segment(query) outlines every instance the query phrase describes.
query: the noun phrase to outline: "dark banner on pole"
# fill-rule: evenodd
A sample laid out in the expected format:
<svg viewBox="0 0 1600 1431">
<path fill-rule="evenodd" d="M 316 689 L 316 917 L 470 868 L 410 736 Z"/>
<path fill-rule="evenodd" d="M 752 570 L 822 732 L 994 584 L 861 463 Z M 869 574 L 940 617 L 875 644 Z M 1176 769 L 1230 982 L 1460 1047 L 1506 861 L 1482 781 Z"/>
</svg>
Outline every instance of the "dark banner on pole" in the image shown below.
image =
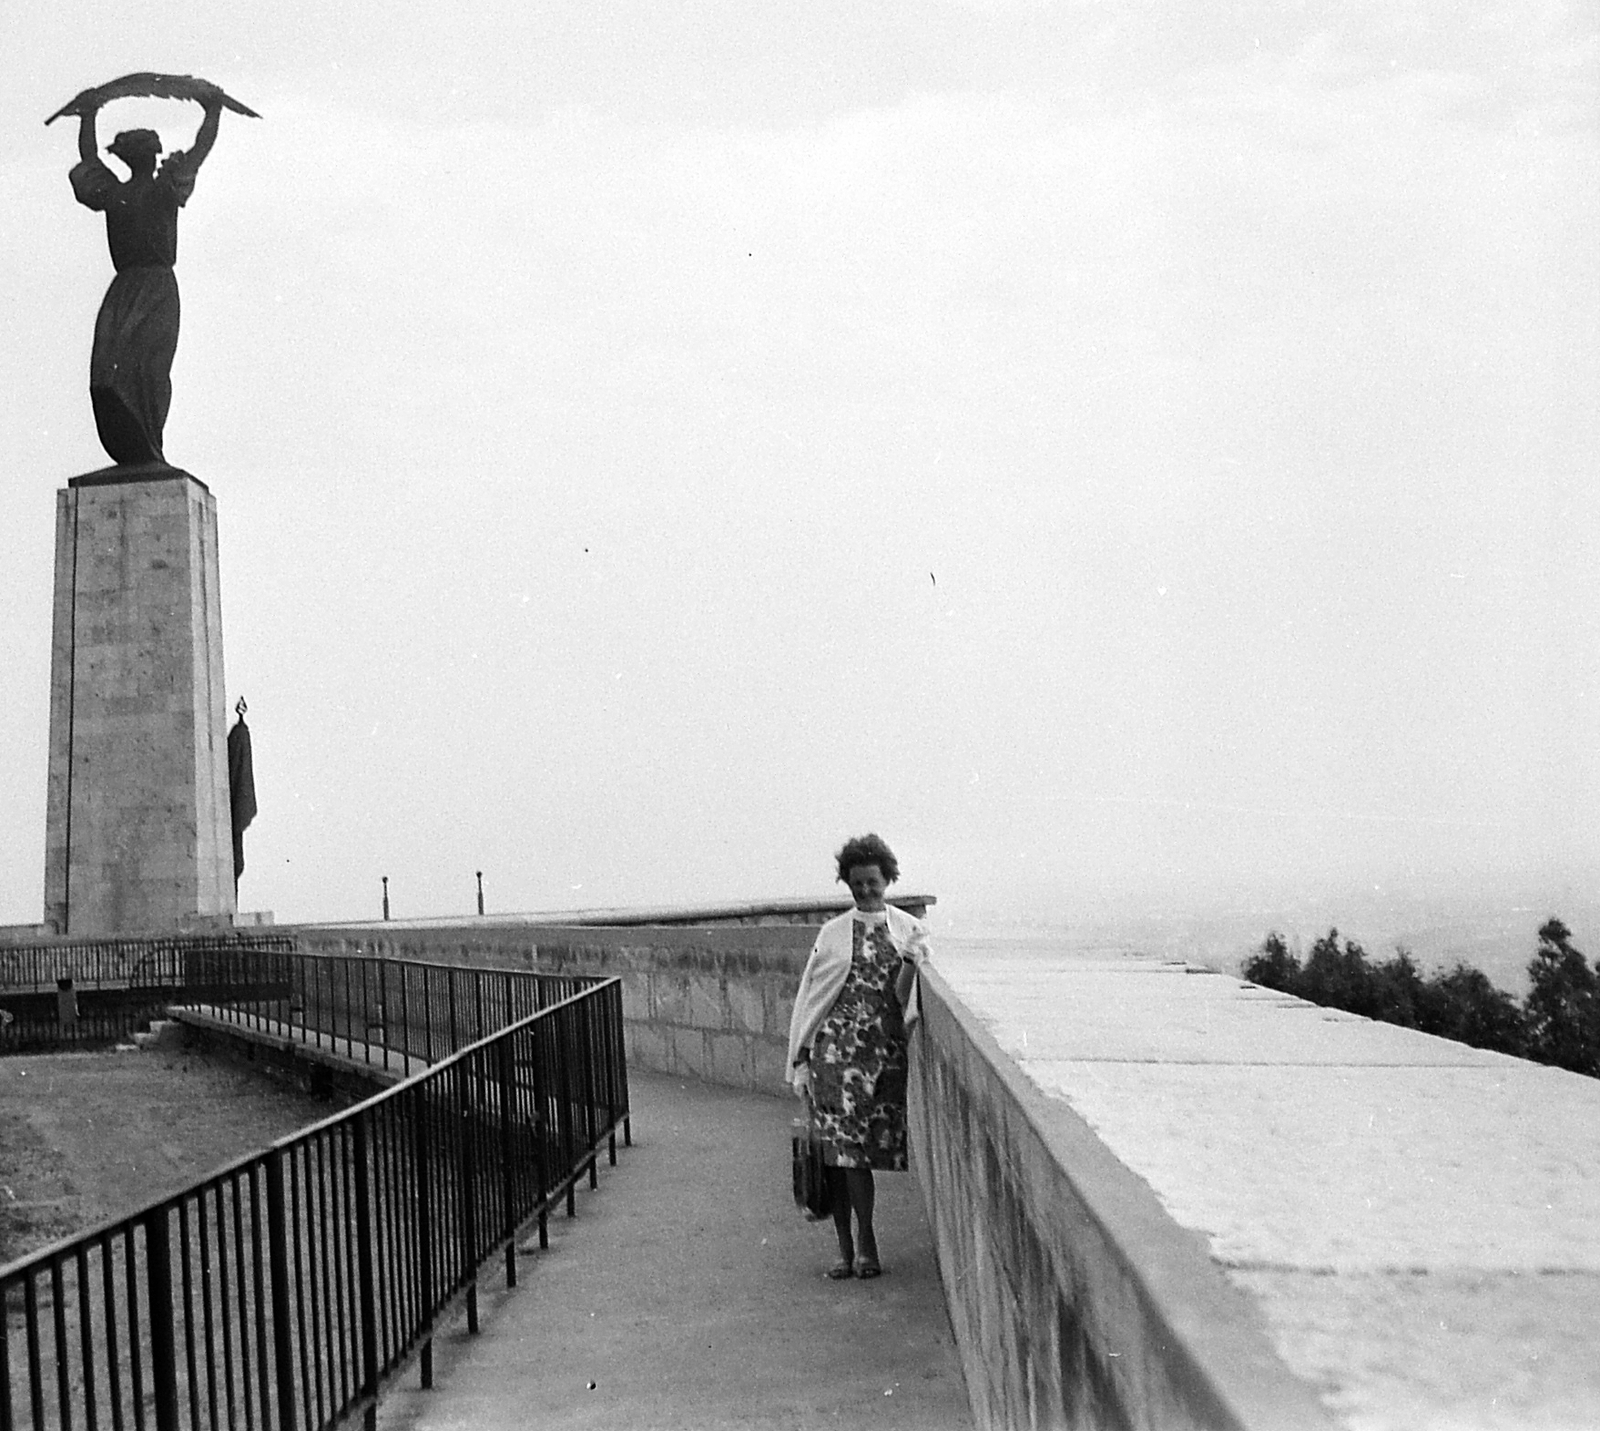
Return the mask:
<svg viewBox="0 0 1600 1431">
<path fill-rule="evenodd" d="M 245 867 L 243 844 L 244 832 L 258 812 L 253 777 L 253 762 L 250 732 L 241 713 L 228 735 L 228 758 L 234 869 L 236 884 Z"/>
</svg>

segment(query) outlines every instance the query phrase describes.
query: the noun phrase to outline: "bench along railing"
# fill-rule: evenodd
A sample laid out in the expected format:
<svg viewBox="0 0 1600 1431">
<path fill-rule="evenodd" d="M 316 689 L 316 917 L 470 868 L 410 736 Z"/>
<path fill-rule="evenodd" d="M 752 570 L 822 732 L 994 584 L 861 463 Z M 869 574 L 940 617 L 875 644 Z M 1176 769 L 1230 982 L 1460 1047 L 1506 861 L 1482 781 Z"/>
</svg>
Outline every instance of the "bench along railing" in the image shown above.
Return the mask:
<svg viewBox="0 0 1600 1431">
<path fill-rule="evenodd" d="M 477 1330 L 476 1280 L 486 1263 L 503 1250 L 508 1283 L 515 1283 L 517 1242 L 536 1218 L 544 1247 L 548 1214 L 564 1199 L 571 1216 L 577 1182 L 586 1172 L 593 1187 L 602 1146 L 615 1163 L 617 1130 L 629 1131 L 620 980 L 601 980 L 468 1045 L 425 1072 L 138 1211 L 0 1269 L 0 1431 L 180 1431 L 317 1431 L 363 1411 L 370 1427 L 380 1387 L 418 1353 L 424 1386 L 432 1384 L 431 1338 L 447 1307 L 465 1295 L 469 1330 Z"/>
</svg>

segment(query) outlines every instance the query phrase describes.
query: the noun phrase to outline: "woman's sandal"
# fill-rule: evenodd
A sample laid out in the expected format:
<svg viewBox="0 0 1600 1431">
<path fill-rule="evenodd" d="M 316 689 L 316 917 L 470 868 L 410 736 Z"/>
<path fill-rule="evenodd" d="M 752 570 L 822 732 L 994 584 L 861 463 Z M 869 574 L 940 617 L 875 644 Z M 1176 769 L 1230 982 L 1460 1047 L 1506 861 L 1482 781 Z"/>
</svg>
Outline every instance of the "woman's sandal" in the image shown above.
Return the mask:
<svg viewBox="0 0 1600 1431">
<path fill-rule="evenodd" d="M 879 1277 L 882 1273 L 882 1268 L 878 1261 L 874 1259 L 860 1258 L 856 1265 L 855 1274 L 858 1278 L 867 1279 Z"/>
<path fill-rule="evenodd" d="M 827 1271 L 826 1276 L 832 1280 L 842 1280 L 850 1278 L 856 1274 L 850 1260 L 842 1260 Z"/>
</svg>

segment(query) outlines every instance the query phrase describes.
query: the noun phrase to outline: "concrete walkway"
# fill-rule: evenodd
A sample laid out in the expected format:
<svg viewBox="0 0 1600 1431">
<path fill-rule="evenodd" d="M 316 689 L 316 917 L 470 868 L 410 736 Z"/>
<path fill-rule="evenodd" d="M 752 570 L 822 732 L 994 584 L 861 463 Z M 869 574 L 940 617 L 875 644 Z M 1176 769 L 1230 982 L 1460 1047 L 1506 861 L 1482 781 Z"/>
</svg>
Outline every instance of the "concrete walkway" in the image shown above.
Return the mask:
<svg viewBox="0 0 1600 1431">
<path fill-rule="evenodd" d="M 1253 1297 L 1279 1355 L 1353 1431 L 1596 1428 L 1600 1415 L 1600 1081 L 1318 1007 L 1183 962 L 951 939 L 935 955 L 947 982 L 1044 1094 L 1067 1101 L 1126 1166 L 1146 1180 L 1175 1222 L 1202 1236 L 1227 1277 Z"/>
<path fill-rule="evenodd" d="M 496 1431 L 535 1427 L 711 1428 L 958 1428 L 972 1425 L 915 1175 L 879 1175 L 877 1222 L 886 1275 L 876 1281 L 832 1283 L 822 1274 L 835 1258 L 831 1224 L 808 1225 L 794 1208 L 790 1188 L 789 1125 L 795 1103 L 642 1073 L 630 1075 L 634 1147 L 619 1150 L 616 1169 L 602 1163 L 598 1191 L 580 1186 L 576 1219 L 552 1218 L 549 1250 L 538 1252 L 536 1233 L 524 1242 L 517 1289 L 506 1291 L 498 1271 L 490 1271 L 480 1292 L 481 1333 L 469 1338 L 462 1322 L 435 1339 L 435 1389 L 420 1392 L 414 1367 L 384 1399 L 378 1417 L 382 1431 Z"/>
</svg>

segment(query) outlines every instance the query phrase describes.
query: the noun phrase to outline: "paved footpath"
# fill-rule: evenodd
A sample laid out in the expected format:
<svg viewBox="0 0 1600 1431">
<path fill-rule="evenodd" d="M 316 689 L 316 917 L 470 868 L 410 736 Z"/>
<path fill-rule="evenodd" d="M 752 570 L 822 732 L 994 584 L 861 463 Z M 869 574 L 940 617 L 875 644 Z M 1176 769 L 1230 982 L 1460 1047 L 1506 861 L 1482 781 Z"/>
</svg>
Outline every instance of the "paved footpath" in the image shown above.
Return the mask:
<svg viewBox="0 0 1600 1431">
<path fill-rule="evenodd" d="M 380 1431 L 509 1431 L 513 1428 L 766 1428 L 861 1427 L 939 1431 L 972 1425 L 915 1175 L 879 1175 L 877 1224 L 886 1274 L 876 1281 L 831 1283 L 822 1274 L 835 1258 L 831 1224 L 807 1224 L 794 1207 L 790 1187 L 789 1125 L 796 1103 L 638 1072 L 630 1074 L 633 1148 L 619 1148 L 617 1168 L 601 1164 L 598 1192 L 580 1184 L 576 1218 L 552 1217 L 549 1250 L 537 1251 L 537 1233 L 525 1240 L 517 1289 L 506 1291 L 497 1265 L 480 1290 L 481 1333 L 469 1338 L 462 1321 L 435 1339 L 435 1389 L 422 1392 L 413 1366 L 379 1407 Z"/>
<path fill-rule="evenodd" d="M 950 985 L 1044 1093 L 1068 1101 L 1121 1161 L 1147 1181 L 1176 1222 L 1203 1235 L 1225 1275 L 1254 1296 L 1275 1347 L 1352 1431 L 1549 1431 L 1600 1427 L 1600 1081 L 1321 1008 L 1183 962 L 949 940 L 935 956 Z"/>
</svg>

